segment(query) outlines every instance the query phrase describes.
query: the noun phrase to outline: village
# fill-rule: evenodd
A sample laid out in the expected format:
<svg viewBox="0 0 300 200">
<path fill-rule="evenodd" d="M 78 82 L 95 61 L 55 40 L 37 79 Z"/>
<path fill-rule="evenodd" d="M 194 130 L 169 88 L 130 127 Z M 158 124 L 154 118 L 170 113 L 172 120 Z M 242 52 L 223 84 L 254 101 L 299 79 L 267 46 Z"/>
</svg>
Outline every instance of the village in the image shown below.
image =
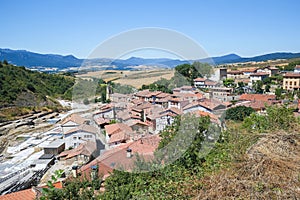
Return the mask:
<svg viewBox="0 0 300 200">
<path fill-rule="evenodd" d="M 23 139 L 15 146 L 9 146 L 6 150 L 5 156 L 1 157 L 0 191 L 1 195 L 9 195 L 20 190 L 35 194 L 39 188 L 45 187 L 56 170 L 62 169 L 65 173 L 54 185 L 58 188 L 62 188 L 64 181 L 70 177 L 84 177 L 91 179 L 100 176 L 103 182 L 115 169 L 132 170 L 138 154 L 147 159 L 152 159 L 160 141 L 159 133 L 174 122 L 176 117 L 186 114 L 191 114 L 197 117 L 208 116 L 212 123 L 221 124 L 221 115 L 229 108 L 241 105 L 252 108 L 256 111 L 263 114 L 267 106 L 274 105 L 288 104 L 297 110 L 299 104 L 296 95 L 290 100 L 277 98 L 279 94 L 275 94 L 276 88 L 281 88 L 286 92 L 300 90 L 300 66 L 298 65 L 293 73 L 289 72 L 280 72 L 278 68 L 271 66 L 267 66 L 259 68 L 242 68 L 238 70 L 228 70 L 224 67 L 217 70 L 218 76 L 217 80 L 201 77 L 194 79 L 192 86 L 188 85 L 173 89 L 172 93 L 167 93 L 160 91 L 141 90 L 131 94 L 110 93 L 107 97 L 111 103 L 96 103 L 92 109 L 80 110 L 80 112 L 72 112 L 59 116 L 49 130 L 42 132 L 35 132 L 18 136 Z M 260 88 L 263 92 L 257 92 L 257 82 L 265 83 Z M 284 79 L 280 82 L 271 78 L 280 75 Z M 267 78 L 273 80 L 266 82 Z"/>
</svg>

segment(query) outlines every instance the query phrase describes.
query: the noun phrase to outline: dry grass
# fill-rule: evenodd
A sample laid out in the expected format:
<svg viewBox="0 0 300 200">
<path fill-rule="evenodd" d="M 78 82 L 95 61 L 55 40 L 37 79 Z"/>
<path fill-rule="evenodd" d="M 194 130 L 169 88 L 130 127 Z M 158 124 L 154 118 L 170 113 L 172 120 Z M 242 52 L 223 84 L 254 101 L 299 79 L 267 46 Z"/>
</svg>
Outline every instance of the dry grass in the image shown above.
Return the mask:
<svg viewBox="0 0 300 200">
<path fill-rule="evenodd" d="M 197 199 L 300 199 L 300 137 L 299 133 L 288 134 L 286 133 L 277 133 L 263 136 L 261 139 L 248 150 L 243 160 L 232 167 L 210 176 L 205 177 L 203 180 L 204 187 L 200 191 L 200 193 Z"/>
<path fill-rule="evenodd" d="M 85 74 L 76 75 L 78 76 L 76 77 L 87 78 L 92 77 L 104 79 L 102 80 L 106 81 L 112 81 L 116 83 L 119 83 L 123 85 L 130 85 L 136 88 L 140 88 L 143 84 L 150 84 L 154 82 L 163 78 L 170 80 L 174 75 L 174 70 L 162 69 L 160 70 L 145 70 L 139 71 L 117 70 L 108 70 L 93 72 L 89 72 Z"/>
</svg>

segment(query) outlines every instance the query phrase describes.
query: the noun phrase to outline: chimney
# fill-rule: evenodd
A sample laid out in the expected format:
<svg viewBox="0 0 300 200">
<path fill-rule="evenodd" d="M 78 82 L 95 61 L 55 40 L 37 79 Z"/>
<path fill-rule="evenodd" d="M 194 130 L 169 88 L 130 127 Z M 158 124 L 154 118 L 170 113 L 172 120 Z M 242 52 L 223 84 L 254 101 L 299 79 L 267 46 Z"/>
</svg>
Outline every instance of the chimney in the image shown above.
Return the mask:
<svg viewBox="0 0 300 200">
<path fill-rule="evenodd" d="M 128 148 L 126 151 L 126 156 L 127 158 L 131 158 L 132 156 L 132 149 Z"/>
<path fill-rule="evenodd" d="M 92 165 L 94 166 L 91 166 L 92 171 L 91 172 L 91 179 L 94 180 L 97 178 L 98 174 L 98 166 L 96 165 Z"/>
<path fill-rule="evenodd" d="M 78 177 L 77 176 L 77 172 L 78 166 L 72 166 L 72 173 L 74 178 Z"/>
</svg>

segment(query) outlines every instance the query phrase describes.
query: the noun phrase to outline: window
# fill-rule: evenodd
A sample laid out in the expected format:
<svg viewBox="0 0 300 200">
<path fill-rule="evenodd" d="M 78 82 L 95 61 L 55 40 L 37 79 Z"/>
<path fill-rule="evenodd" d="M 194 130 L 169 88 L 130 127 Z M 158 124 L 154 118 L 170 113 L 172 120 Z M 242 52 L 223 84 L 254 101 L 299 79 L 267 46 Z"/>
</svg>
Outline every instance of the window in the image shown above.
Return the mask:
<svg viewBox="0 0 300 200">
<path fill-rule="evenodd" d="M 73 140 L 76 140 L 77 138 L 78 137 L 73 137 Z"/>
<path fill-rule="evenodd" d="M 298 85 L 297 84 L 296 80 L 294 83 L 294 86 Z"/>
</svg>

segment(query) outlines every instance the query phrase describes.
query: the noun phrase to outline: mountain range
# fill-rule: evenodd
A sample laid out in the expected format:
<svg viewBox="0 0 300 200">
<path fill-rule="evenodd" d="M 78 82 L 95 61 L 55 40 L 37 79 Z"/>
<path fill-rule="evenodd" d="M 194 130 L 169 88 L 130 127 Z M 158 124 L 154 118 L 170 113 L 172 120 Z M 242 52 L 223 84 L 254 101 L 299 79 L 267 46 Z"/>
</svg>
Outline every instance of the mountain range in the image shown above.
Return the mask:
<svg viewBox="0 0 300 200">
<path fill-rule="evenodd" d="M 0 49 L 0 60 L 7 60 L 9 63 L 20 66 L 24 66 L 28 68 L 33 68 L 40 67 L 44 68 L 55 67 L 60 70 L 65 69 L 72 67 L 89 66 L 102 66 L 104 65 L 109 66 L 114 69 L 132 69 L 136 66 L 142 65 L 153 66 L 168 68 L 172 68 L 180 64 L 189 63 L 196 61 L 218 65 L 223 64 L 256 61 L 256 62 L 269 60 L 282 59 L 300 58 L 300 53 L 279 52 L 275 53 L 266 54 L 258 56 L 252 57 L 242 57 L 238 55 L 234 54 L 230 54 L 222 56 L 216 57 L 207 58 L 195 60 L 184 60 L 164 58 L 151 58 L 153 59 L 133 57 L 126 59 L 113 59 L 107 58 L 85 59 L 79 59 L 72 55 L 65 56 L 54 54 L 43 54 L 23 50 Z"/>
</svg>

